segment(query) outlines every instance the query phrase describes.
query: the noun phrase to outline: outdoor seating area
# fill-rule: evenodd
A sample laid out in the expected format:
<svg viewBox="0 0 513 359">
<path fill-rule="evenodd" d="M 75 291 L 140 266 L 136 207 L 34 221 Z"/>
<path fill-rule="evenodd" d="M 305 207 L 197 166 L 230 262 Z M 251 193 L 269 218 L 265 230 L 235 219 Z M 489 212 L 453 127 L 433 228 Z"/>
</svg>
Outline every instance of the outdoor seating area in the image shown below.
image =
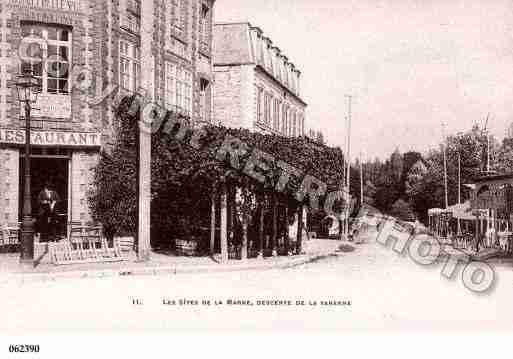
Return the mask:
<svg viewBox="0 0 513 359">
<path fill-rule="evenodd" d="M 48 243 L 48 250 L 50 259 L 53 263 L 58 265 L 63 264 L 70 264 L 99 262 L 122 261 L 123 257 L 119 244 L 115 241 L 110 244 L 103 234 L 102 226 L 97 224 L 91 223 L 87 224 L 79 222 L 73 222 L 69 224 L 69 235 L 66 240 Z"/>
<path fill-rule="evenodd" d="M 513 243 L 512 220 L 506 199 L 506 194 L 500 195 L 500 190 L 495 191 L 499 195 L 495 198 L 488 198 L 488 189 L 474 192 L 473 200 L 451 206 L 446 209 L 433 208 L 428 211 L 430 234 L 437 238 L 440 242 L 451 245 L 455 248 L 476 252 L 485 249 L 496 249 L 501 255 L 508 256 L 513 255 Z M 499 187 L 504 192 L 506 187 Z"/>
<path fill-rule="evenodd" d="M 34 236 L 34 256 L 38 263 L 51 263 L 57 265 L 98 262 L 123 261 L 127 257 L 127 253 L 133 250 L 133 238 L 118 238 L 109 241 L 104 235 L 102 226 L 95 223 L 71 222 L 67 224 L 67 231 L 68 235 L 63 237 L 59 236 L 51 238 L 47 241 L 41 243 L 39 235 Z M 0 229 L 0 253 L 13 253 L 20 252 L 21 223 L 10 224 Z"/>
<path fill-rule="evenodd" d="M 0 229 L 0 253 L 6 253 L 15 252 L 19 251 L 20 239 L 20 223 L 10 223 Z"/>
</svg>

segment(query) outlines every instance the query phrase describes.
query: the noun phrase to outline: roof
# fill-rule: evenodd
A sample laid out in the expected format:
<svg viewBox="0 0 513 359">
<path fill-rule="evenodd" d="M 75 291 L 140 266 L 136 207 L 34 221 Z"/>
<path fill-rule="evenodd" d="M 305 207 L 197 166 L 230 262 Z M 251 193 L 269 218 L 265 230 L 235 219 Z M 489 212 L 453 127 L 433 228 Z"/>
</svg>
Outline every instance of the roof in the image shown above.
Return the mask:
<svg viewBox="0 0 513 359">
<path fill-rule="evenodd" d="M 502 174 L 496 174 L 479 176 L 474 178 L 474 182 L 476 183 L 480 183 L 484 182 L 502 180 L 513 180 L 513 173 L 504 173 Z"/>
<path fill-rule="evenodd" d="M 213 33 L 214 49 L 214 59 L 216 65 L 229 65 L 254 63 L 252 52 L 250 45 L 249 28 L 249 23 L 221 23 L 215 25 Z"/>
<path fill-rule="evenodd" d="M 292 70 L 300 74 L 302 73 L 296 66 L 281 50 L 277 45 L 273 43 L 272 39 L 264 33 L 262 29 L 247 22 L 222 22 L 214 24 L 213 30 L 214 54 L 214 61 L 215 65 L 232 65 L 253 63 L 257 64 L 257 54 L 253 54 L 253 49 L 252 44 L 253 40 L 250 34 L 251 30 L 256 30 L 260 35 L 264 39 L 268 42 L 271 47 L 275 49 L 282 58 L 291 66 Z"/>
</svg>

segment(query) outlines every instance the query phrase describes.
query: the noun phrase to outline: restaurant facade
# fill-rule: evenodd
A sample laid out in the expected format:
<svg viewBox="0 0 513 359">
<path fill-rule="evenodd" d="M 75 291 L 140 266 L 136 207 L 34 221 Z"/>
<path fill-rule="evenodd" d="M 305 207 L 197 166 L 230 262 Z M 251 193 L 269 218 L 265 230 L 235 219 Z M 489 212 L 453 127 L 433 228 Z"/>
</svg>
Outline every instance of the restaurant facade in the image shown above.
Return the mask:
<svg viewBox="0 0 513 359">
<path fill-rule="evenodd" d="M 40 81 L 38 99 L 31 116 L 31 161 L 33 214 L 37 213 L 37 195 L 48 181 L 61 199 L 57 206 L 57 213 L 63 223 L 92 221 L 88 203 L 88 194 L 100 152 L 113 144 L 118 126 L 113 109 L 122 96 L 141 92 L 166 108 L 187 115 L 194 124 L 210 123 L 213 111 L 212 90 L 212 26 L 214 0 L 146 0 L 3 0 L 0 5 L 0 228 L 17 224 L 21 221 L 25 132 L 25 119 L 13 85 L 17 75 L 29 69 Z"/>
</svg>

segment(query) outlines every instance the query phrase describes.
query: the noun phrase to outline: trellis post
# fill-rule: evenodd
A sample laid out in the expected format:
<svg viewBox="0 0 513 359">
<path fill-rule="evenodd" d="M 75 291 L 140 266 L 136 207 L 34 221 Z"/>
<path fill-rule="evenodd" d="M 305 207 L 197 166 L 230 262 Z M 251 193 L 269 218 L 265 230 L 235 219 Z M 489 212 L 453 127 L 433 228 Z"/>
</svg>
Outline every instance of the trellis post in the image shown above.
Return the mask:
<svg viewBox="0 0 513 359">
<path fill-rule="evenodd" d="M 228 223 L 227 218 L 228 213 L 227 202 L 227 191 L 226 186 L 227 185 L 223 184 L 221 192 L 220 207 L 221 212 L 220 219 L 220 225 L 221 255 L 221 259 L 222 263 L 228 263 L 228 248 L 227 227 Z"/>
<path fill-rule="evenodd" d="M 299 256 L 303 252 L 302 245 L 302 241 L 303 221 L 303 207 L 302 203 L 299 207 L 298 212 L 298 218 L 297 237 L 297 245 L 296 252 Z"/>
<path fill-rule="evenodd" d="M 260 195 L 260 209 L 261 207 L 260 213 L 259 234 L 259 249 L 258 258 L 263 258 L 264 235 L 264 220 L 265 200 L 265 194 Z"/>
<path fill-rule="evenodd" d="M 288 204 L 286 204 L 284 210 L 285 208 L 285 222 L 284 231 L 283 236 L 284 234 L 285 249 L 287 254 L 289 254 L 290 248 L 289 228 L 289 211 Z"/>
<path fill-rule="evenodd" d="M 214 255 L 215 245 L 216 223 L 216 197 L 215 188 L 213 188 L 213 191 L 211 197 L 211 223 L 210 244 L 210 253 L 212 256 Z"/>
<path fill-rule="evenodd" d="M 276 249 L 277 235 L 278 228 L 277 230 L 277 215 L 278 217 L 277 208 L 277 201 L 276 194 L 273 194 L 272 198 L 273 214 L 273 228 L 271 241 L 272 253 L 273 257 L 277 255 Z"/>
</svg>

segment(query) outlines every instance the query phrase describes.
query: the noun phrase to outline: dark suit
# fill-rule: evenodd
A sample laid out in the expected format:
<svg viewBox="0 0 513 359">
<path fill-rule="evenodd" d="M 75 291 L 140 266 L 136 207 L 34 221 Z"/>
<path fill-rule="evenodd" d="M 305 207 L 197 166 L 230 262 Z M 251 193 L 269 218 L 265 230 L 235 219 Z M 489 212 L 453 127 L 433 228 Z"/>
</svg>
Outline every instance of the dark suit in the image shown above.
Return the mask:
<svg viewBox="0 0 513 359">
<path fill-rule="evenodd" d="M 51 239 L 55 239 L 57 226 L 55 214 L 56 206 L 60 199 L 59 195 L 54 191 L 50 190 L 46 191 L 43 189 L 38 196 L 39 209 L 38 230 L 41 234 L 41 240 L 46 241 Z"/>
</svg>

